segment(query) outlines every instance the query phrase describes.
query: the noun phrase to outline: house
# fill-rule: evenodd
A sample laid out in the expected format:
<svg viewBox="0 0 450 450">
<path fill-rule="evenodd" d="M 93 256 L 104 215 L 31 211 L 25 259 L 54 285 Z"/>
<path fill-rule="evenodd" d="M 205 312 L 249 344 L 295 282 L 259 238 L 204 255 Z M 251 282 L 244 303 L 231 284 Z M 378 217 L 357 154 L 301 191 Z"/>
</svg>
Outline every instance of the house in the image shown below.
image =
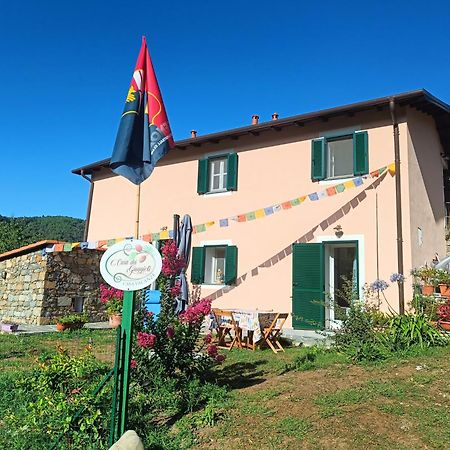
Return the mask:
<svg viewBox="0 0 450 450">
<path fill-rule="evenodd" d="M 192 260 L 189 270 L 192 282 L 200 286 L 202 296 L 211 298 L 217 307 L 287 311 L 293 314 L 288 326 L 297 329 L 329 329 L 338 317 L 335 306 L 348 307 L 340 292 L 345 278 L 349 278 L 363 299 L 366 284 L 378 279 L 388 280 L 393 272 L 402 272 L 408 278 L 405 284 L 391 283 L 380 298 L 383 310 L 407 308 L 412 296 L 410 270 L 446 254 L 444 227 L 446 212 L 444 195 L 447 188 L 444 177 L 450 148 L 450 107 L 423 89 L 282 119 L 275 113 L 270 121 L 259 123 L 256 115 L 251 125 L 217 133 L 181 140 L 159 163 L 152 176 L 141 185 L 140 233 L 150 240 L 167 237 L 174 213 L 190 214 L 195 226 Z M 103 240 L 132 235 L 136 218 L 136 186 L 111 172 L 106 159 L 72 171 L 90 180 L 87 240 Z"/>
</svg>

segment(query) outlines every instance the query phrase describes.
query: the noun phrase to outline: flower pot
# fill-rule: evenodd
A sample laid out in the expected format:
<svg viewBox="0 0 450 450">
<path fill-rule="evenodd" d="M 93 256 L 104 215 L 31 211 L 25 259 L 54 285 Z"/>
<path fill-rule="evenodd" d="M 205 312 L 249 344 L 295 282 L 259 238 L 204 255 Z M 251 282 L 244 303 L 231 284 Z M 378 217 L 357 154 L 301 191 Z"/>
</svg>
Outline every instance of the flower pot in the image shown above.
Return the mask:
<svg viewBox="0 0 450 450">
<path fill-rule="evenodd" d="M 442 321 L 438 321 L 438 326 L 443 329 L 447 331 L 450 331 L 450 322 Z"/>
<path fill-rule="evenodd" d="M 450 286 L 449 286 L 446 284 L 439 284 L 439 286 L 440 292 L 442 296 L 450 297 Z"/>
<path fill-rule="evenodd" d="M 428 296 L 430 296 L 434 294 L 435 288 L 434 286 L 430 285 L 423 285 L 422 288 L 422 294 Z"/>
<path fill-rule="evenodd" d="M 18 324 L 4 323 L 2 323 L 1 326 L 1 331 L 9 333 L 17 332 L 18 328 Z"/>
<path fill-rule="evenodd" d="M 115 328 L 119 327 L 121 325 L 122 317 L 122 316 L 118 314 L 113 314 L 115 315 L 109 315 L 109 323 L 110 327 Z"/>
<path fill-rule="evenodd" d="M 61 323 L 56 323 L 56 327 L 57 331 L 63 331 L 67 328 L 66 325 L 65 325 Z"/>
</svg>

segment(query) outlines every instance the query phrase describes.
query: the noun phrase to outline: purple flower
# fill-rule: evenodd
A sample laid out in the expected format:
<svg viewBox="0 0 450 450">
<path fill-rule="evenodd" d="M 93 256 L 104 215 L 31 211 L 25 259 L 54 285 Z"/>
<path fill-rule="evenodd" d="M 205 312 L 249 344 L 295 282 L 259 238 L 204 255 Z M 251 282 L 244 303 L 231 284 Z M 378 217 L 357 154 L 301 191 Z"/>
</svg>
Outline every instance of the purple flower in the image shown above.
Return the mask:
<svg viewBox="0 0 450 450">
<path fill-rule="evenodd" d="M 383 280 L 378 279 L 376 280 L 370 284 L 370 288 L 375 291 L 383 291 L 389 287 L 387 286 L 389 286 L 387 282 Z"/>
<path fill-rule="evenodd" d="M 395 282 L 402 283 L 404 282 L 406 278 L 403 274 L 398 273 L 394 273 L 390 276 L 390 280 L 393 284 Z"/>
</svg>

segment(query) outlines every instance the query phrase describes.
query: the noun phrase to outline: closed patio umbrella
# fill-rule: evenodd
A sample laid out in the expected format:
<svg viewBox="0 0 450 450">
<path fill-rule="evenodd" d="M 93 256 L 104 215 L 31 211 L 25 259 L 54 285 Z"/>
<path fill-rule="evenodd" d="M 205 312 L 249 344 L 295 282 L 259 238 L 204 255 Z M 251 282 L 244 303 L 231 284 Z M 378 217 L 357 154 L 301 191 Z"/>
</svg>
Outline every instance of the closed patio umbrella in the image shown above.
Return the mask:
<svg viewBox="0 0 450 450">
<path fill-rule="evenodd" d="M 186 263 L 186 267 L 188 266 L 190 258 L 191 246 L 192 224 L 190 215 L 184 215 L 179 231 L 178 238 L 178 255 L 183 257 Z M 186 268 L 184 268 L 179 276 L 181 291 L 179 298 L 177 299 L 176 312 L 178 314 L 185 310 L 189 299 L 188 283 L 186 276 Z"/>
</svg>

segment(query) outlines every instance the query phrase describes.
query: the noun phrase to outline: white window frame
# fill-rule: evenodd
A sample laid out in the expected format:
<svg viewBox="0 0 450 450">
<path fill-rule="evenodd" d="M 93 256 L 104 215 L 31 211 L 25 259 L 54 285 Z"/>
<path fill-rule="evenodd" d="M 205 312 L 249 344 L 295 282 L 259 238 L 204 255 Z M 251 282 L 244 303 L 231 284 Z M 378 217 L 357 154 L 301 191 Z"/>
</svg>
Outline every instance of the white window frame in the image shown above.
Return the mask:
<svg viewBox="0 0 450 450">
<path fill-rule="evenodd" d="M 212 157 L 208 158 L 208 175 L 209 179 L 208 182 L 209 186 L 208 193 L 221 193 L 227 191 L 227 184 L 228 166 L 226 171 L 224 166 L 227 166 L 228 160 L 227 156 Z M 216 163 L 219 162 L 219 173 L 213 173 L 214 162 Z M 214 188 L 214 182 L 216 178 L 219 178 L 219 188 Z"/>
<path fill-rule="evenodd" d="M 329 142 L 337 141 L 342 140 L 350 140 L 352 143 L 351 151 L 352 155 L 352 164 L 354 159 L 353 150 L 353 135 L 345 134 L 343 135 L 339 135 L 327 137 L 325 141 L 326 145 L 326 161 L 327 159 L 326 175 L 325 179 L 327 180 L 346 179 L 354 177 L 353 169 L 350 174 L 340 175 L 334 175 L 334 159 L 331 158 L 330 153 Z"/>
<path fill-rule="evenodd" d="M 201 247 L 225 247 L 233 245 L 232 240 L 212 240 L 210 241 L 201 241 L 200 244 Z M 202 285 L 202 288 L 209 289 L 218 289 L 223 288 L 227 286 L 226 284 L 207 284 L 205 281 Z M 206 259 L 206 251 L 205 253 L 205 274 L 203 275 L 206 275 L 206 266 L 207 266 Z M 212 263 L 211 265 L 211 271 L 212 269 Z M 204 277 L 206 280 L 206 276 Z M 226 271 L 226 266 L 225 269 Z M 212 275 L 213 271 L 211 274 Z"/>
</svg>

